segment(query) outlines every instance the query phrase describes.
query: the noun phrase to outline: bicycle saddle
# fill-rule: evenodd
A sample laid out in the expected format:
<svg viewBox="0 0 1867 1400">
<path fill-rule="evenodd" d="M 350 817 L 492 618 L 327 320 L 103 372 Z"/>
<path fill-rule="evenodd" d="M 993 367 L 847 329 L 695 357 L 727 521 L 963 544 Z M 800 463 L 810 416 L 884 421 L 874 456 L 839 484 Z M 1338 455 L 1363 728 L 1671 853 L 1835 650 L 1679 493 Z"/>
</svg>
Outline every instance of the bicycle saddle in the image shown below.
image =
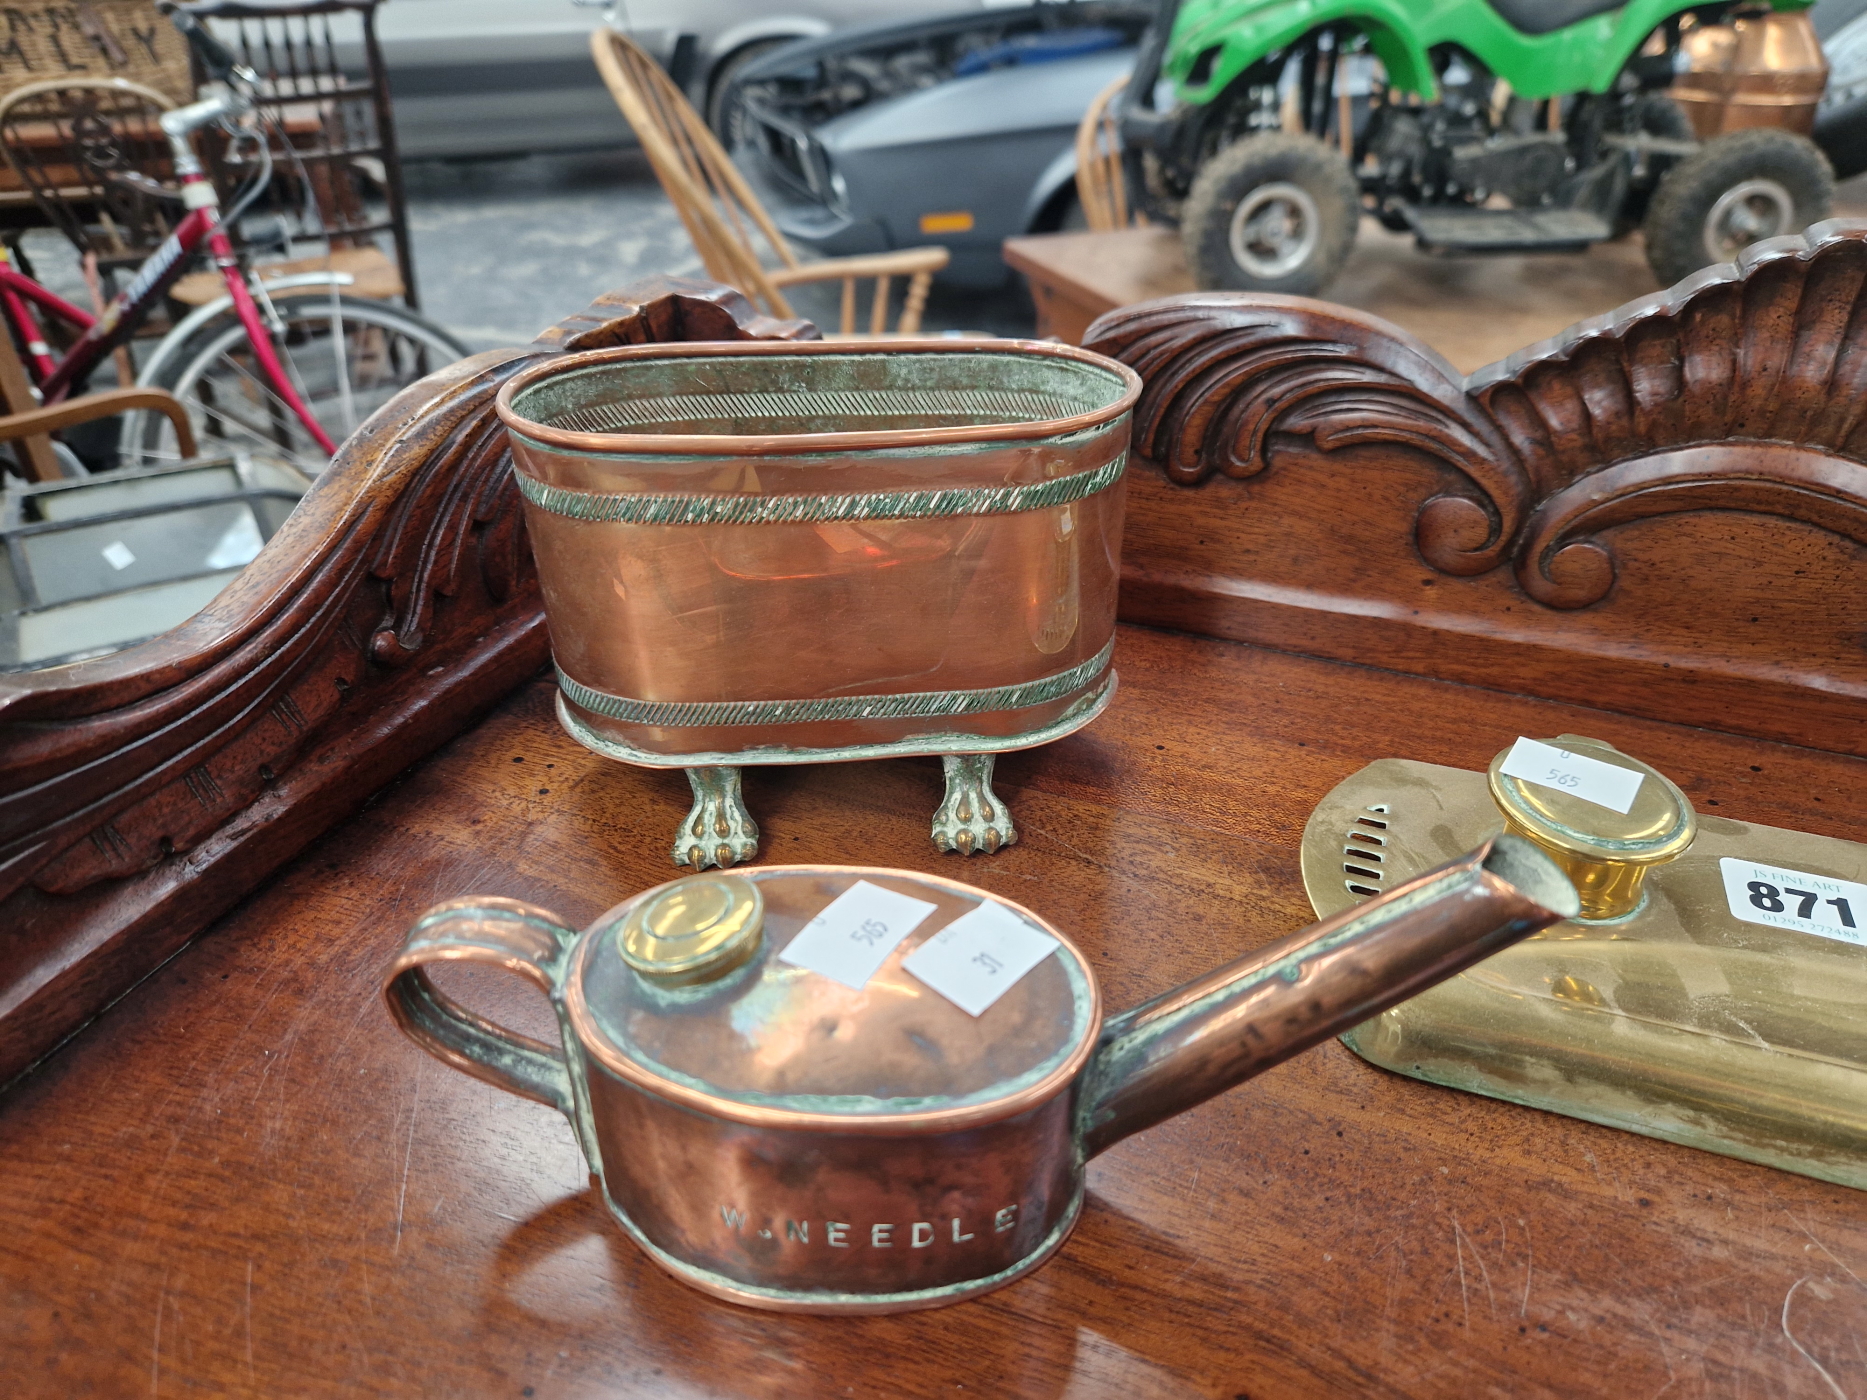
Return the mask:
<svg viewBox="0 0 1867 1400">
<path fill-rule="evenodd" d="M 1492 9 L 1513 28 L 1526 35 L 1540 35 L 1552 32 L 1600 14 L 1621 8 L 1626 0 L 1487 0 Z"/>
</svg>

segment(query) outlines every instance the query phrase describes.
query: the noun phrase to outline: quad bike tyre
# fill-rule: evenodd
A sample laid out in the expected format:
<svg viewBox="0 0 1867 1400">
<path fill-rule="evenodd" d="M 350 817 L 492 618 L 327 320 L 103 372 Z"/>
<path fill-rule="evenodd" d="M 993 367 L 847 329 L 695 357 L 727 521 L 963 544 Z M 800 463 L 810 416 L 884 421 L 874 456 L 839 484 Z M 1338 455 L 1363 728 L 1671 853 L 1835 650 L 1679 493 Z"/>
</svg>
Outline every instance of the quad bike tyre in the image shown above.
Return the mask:
<svg viewBox="0 0 1867 1400">
<path fill-rule="evenodd" d="M 1745 246 L 1765 238 L 1796 233 L 1830 216 L 1835 181 L 1827 157 L 1808 139 L 1777 128 L 1753 128 L 1715 138 L 1667 172 L 1654 194 L 1644 226 L 1649 264 L 1662 286 L 1670 286 L 1702 268 L 1735 259 Z"/>
<path fill-rule="evenodd" d="M 1360 191 L 1348 161 L 1337 148 L 1309 135 L 1269 132 L 1236 142 L 1209 160 L 1196 176 L 1182 212 L 1182 235 L 1190 268 L 1201 288 L 1315 295 L 1338 275 L 1352 250 L 1361 212 Z"/>
</svg>

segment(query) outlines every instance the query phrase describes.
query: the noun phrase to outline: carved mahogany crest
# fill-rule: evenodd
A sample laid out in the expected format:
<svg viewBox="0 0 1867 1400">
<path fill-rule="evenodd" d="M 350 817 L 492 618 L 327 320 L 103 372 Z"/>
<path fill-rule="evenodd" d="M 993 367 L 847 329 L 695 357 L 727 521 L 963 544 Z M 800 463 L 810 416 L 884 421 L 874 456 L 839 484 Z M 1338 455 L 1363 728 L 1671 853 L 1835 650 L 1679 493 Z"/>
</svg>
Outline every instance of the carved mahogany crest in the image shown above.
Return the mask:
<svg viewBox="0 0 1867 1400">
<path fill-rule="evenodd" d="M 1370 315 L 1306 299 L 1202 292 L 1119 309 L 1093 324 L 1084 343 L 1135 366 L 1148 385 L 1137 409 L 1136 451 L 1177 487 L 1245 482 L 1242 492 L 1170 492 L 1132 481 L 1124 616 L 1862 753 L 1866 679 L 1858 604 L 1867 507 L 1867 224 L 1834 221 L 1751 247 L 1739 264 L 1712 268 L 1464 378 L 1416 338 Z"/>
</svg>

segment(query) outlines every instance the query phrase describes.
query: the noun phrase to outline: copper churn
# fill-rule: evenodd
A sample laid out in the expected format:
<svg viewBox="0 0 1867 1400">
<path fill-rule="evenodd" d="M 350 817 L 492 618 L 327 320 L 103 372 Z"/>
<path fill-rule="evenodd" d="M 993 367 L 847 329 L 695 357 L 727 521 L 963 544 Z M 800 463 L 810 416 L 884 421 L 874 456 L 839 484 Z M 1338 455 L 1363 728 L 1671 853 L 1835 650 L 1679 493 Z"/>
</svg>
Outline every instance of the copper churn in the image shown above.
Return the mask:
<svg viewBox="0 0 1867 1400">
<path fill-rule="evenodd" d="M 508 899 L 474 898 L 442 903 L 418 921 L 384 979 L 388 1008 L 406 1034 L 447 1064 L 566 1114 L 611 1212 L 636 1243 L 673 1275 L 715 1296 L 754 1307 L 824 1313 L 877 1313 L 936 1307 L 1003 1286 L 1038 1266 L 1065 1241 L 1083 1206 L 1085 1161 L 1113 1144 L 1382 1012 L 1537 930 L 1578 913 L 1577 893 L 1555 864 L 1526 840 L 1502 834 L 1471 853 L 1106 1021 L 1091 968 L 1067 937 L 1025 908 L 953 881 L 896 870 L 794 865 L 685 876 L 618 905 L 580 934 L 546 911 Z M 485 962 L 523 974 L 547 991 L 559 1018 L 562 1049 L 516 1036 L 453 1004 L 427 977 L 430 963 Z"/>
<path fill-rule="evenodd" d="M 559 716 L 568 733 L 595 751 L 632 764 L 686 769 L 696 799 L 672 846 L 676 864 L 727 867 L 755 855 L 759 833 L 740 796 L 742 766 L 941 754 L 948 787 L 932 827 L 937 846 L 966 853 L 993 851 L 1017 839 L 1014 823 L 990 785 L 995 754 L 1053 741 L 1092 721 L 1109 702 L 1130 412 L 1141 383 L 1128 367 L 1073 347 L 1017 341 L 920 340 L 874 344 L 695 344 L 604 349 L 551 360 L 516 376 L 499 394 L 540 576 L 560 688 Z"/>
</svg>

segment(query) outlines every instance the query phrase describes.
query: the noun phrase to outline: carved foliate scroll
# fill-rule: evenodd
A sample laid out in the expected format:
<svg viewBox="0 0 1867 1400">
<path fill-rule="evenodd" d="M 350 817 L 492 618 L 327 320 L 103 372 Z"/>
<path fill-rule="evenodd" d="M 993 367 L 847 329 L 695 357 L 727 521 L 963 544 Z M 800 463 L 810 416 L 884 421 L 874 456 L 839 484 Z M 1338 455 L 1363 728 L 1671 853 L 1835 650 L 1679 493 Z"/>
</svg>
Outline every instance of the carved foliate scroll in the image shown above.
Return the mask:
<svg viewBox="0 0 1867 1400">
<path fill-rule="evenodd" d="M 1740 511 L 1792 518 L 1859 542 L 1867 536 L 1867 224 L 1836 220 L 1750 247 L 1738 264 L 1716 267 L 1462 379 L 1414 337 L 1374 317 L 1320 302 L 1268 295 L 1200 293 L 1119 309 L 1091 326 L 1085 345 L 1130 363 L 1149 381 L 1137 412 L 1136 450 L 1176 483 L 1197 484 L 1217 472 L 1242 478 L 1265 470 L 1274 433 L 1306 438 L 1321 454 L 1369 443 L 1406 448 L 1450 470 L 1458 486 L 1422 498 L 1413 526 L 1419 557 L 1446 575 L 1478 575 L 1509 562 L 1524 593 L 1546 608 L 1583 609 L 1607 597 L 1617 574 L 1612 548 L 1597 537 L 1613 527 L 1687 511 Z"/>
<path fill-rule="evenodd" d="M 1136 411 L 1135 452 L 1154 462 L 1176 483 L 1197 484 L 1216 472 L 1241 479 L 1265 470 L 1271 433 L 1308 436 L 1325 452 L 1353 444 L 1390 443 L 1412 446 L 1464 476 L 1471 492 L 1424 501 L 1416 526 L 1420 552 L 1444 572 L 1469 575 L 1494 568 L 1523 521 L 1529 484 L 1513 450 L 1484 413 L 1476 412 L 1461 379 L 1436 352 L 1403 331 L 1362 312 L 1296 297 L 1195 292 L 1113 312 L 1092 325 L 1085 346 L 1129 363 L 1147 382 Z"/>
<path fill-rule="evenodd" d="M 1094 323 L 1086 343 L 1134 364 L 1148 382 L 1138 408 L 1120 603 L 1123 619 L 1867 757 L 1867 628 L 1859 601 L 1867 583 L 1867 225 L 1833 222 L 1752 247 L 1737 265 L 1710 269 L 1462 379 L 1412 337 L 1375 318 L 1315 301 L 1209 293 L 1123 308 Z"/>
</svg>

